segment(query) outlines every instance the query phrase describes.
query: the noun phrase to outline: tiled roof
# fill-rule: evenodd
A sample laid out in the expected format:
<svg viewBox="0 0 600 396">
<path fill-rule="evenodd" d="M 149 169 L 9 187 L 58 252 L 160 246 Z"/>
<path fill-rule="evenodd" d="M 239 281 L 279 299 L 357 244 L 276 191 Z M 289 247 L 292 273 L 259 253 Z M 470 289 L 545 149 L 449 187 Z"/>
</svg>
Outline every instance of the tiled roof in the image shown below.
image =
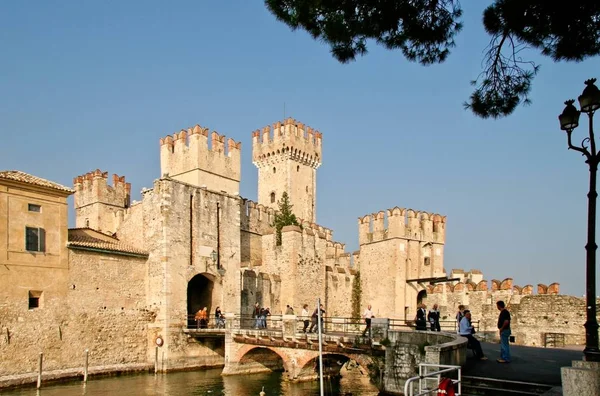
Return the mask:
<svg viewBox="0 0 600 396">
<path fill-rule="evenodd" d="M 131 255 L 147 257 L 148 256 L 148 252 L 120 241 L 115 237 L 103 234 L 101 232 L 88 228 L 75 228 L 68 230 L 68 247 L 73 248 L 85 249 L 98 251 L 98 250 Z"/>
<path fill-rule="evenodd" d="M 32 175 L 21 171 L 15 170 L 10 170 L 6 171 L 0 171 L 0 179 L 20 182 L 53 189 L 66 192 L 73 193 L 74 191 L 72 189 L 51 181 L 41 178 Z"/>
</svg>

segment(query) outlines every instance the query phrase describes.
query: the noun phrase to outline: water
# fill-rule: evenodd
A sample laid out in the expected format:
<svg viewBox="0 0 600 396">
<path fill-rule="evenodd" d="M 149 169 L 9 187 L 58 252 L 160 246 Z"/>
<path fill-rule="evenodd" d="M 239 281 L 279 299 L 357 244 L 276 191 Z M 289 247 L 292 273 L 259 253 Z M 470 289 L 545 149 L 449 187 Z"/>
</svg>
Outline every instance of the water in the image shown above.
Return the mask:
<svg viewBox="0 0 600 396">
<path fill-rule="evenodd" d="M 282 380 L 282 373 L 275 372 L 271 373 L 221 377 L 221 369 L 204 371 L 184 372 L 157 375 L 149 374 L 132 375 L 89 380 L 85 386 L 81 381 L 56 384 L 42 384 L 42 389 L 28 388 L 18 389 L 0 392 L 4 396 L 89 396 L 112 395 L 135 396 L 165 395 L 176 396 L 182 395 L 239 396 L 258 396 L 263 387 L 267 396 L 283 395 L 288 396 L 319 396 L 319 381 L 293 383 Z M 378 390 L 367 378 L 354 371 L 340 378 L 324 380 L 325 395 L 364 396 L 378 396 Z"/>
</svg>

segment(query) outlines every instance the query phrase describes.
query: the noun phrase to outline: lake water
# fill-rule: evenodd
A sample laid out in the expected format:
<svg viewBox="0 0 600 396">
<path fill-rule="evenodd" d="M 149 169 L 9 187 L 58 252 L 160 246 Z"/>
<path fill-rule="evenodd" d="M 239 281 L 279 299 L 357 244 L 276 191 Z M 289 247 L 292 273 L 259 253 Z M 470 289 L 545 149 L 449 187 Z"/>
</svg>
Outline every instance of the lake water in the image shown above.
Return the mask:
<svg viewBox="0 0 600 396">
<path fill-rule="evenodd" d="M 0 391 L 1 396 L 86 396 L 115 395 L 134 396 L 167 395 L 173 396 L 198 395 L 259 396 L 260 391 L 264 388 L 266 396 L 284 395 L 289 396 L 319 396 L 319 381 L 293 383 L 282 380 L 282 373 L 275 372 L 271 373 L 221 377 L 221 368 L 203 371 L 183 372 L 156 375 L 152 374 L 143 374 L 95 379 L 92 377 L 85 386 L 81 381 L 56 384 L 42 384 L 42 389 L 28 388 Z M 340 378 L 332 379 L 324 379 L 325 395 L 364 396 L 375 396 L 379 394 L 375 385 L 369 383 L 368 379 L 357 372 L 353 371 Z"/>
</svg>

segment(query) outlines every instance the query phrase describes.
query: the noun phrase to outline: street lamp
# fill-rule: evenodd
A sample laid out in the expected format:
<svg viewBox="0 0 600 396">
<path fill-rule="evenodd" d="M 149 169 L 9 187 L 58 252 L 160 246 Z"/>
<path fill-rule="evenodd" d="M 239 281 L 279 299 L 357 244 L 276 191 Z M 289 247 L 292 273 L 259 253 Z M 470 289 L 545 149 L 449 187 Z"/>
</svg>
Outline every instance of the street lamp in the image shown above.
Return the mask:
<svg viewBox="0 0 600 396">
<path fill-rule="evenodd" d="M 600 91 L 595 84 L 596 78 L 585 81 L 586 87 L 578 99 L 581 111 L 573 105 L 574 100 L 565 101 L 566 106 L 559 118 L 560 126 L 567 134 L 568 148 L 580 152 L 586 159 L 590 172 L 590 177 L 588 199 L 588 214 L 586 256 L 586 321 L 584 326 L 586 330 L 586 346 L 584 350 L 585 361 L 600 361 L 600 354 L 598 334 L 599 327 L 596 315 L 596 253 L 597 247 L 595 239 L 596 227 L 596 201 L 598 195 L 596 189 L 596 178 L 600 156 L 596 149 L 593 125 L 593 117 L 595 112 L 600 106 Z M 587 113 L 589 120 L 589 136 L 584 138 L 580 146 L 573 146 L 572 141 L 572 132 L 579 124 L 580 112 Z"/>
</svg>

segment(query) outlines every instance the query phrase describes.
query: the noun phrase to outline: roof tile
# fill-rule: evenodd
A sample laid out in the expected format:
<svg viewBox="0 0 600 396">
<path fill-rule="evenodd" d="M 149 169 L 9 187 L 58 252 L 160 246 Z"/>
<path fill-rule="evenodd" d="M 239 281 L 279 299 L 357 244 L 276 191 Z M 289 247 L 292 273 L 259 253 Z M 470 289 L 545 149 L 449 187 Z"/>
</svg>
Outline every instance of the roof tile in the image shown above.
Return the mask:
<svg viewBox="0 0 600 396">
<path fill-rule="evenodd" d="M 21 171 L 15 170 L 9 170 L 5 171 L 0 171 L 0 179 L 20 182 L 53 189 L 61 191 L 73 193 L 74 191 L 72 189 L 54 182 L 41 178 L 32 175 Z"/>
</svg>

